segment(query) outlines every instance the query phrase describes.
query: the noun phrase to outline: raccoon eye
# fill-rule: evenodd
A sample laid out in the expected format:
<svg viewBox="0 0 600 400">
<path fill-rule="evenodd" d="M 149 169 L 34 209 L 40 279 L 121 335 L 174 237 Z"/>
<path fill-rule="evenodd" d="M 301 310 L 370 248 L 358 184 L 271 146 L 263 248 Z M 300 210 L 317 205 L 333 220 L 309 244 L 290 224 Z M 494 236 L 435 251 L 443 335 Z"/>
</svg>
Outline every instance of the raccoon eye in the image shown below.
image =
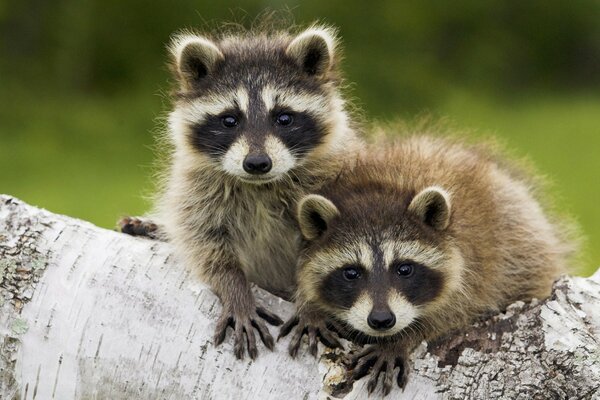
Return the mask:
<svg viewBox="0 0 600 400">
<path fill-rule="evenodd" d="M 350 281 L 358 279 L 361 275 L 359 270 L 353 267 L 348 267 L 343 270 L 343 275 L 345 279 Z"/>
<path fill-rule="evenodd" d="M 238 125 L 238 121 L 236 117 L 232 116 L 225 116 L 221 118 L 223 126 L 230 128 Z"/>
<path fill-rule="evenodd" d="M 278 125 L 285 126 L 291 125 L 293 121 L 293 118 L 291 114 L 286 113 L 282 113 L 277 116 L 276 121 Z"/>
<path fill-rule="evenodd" d="M 414 268 L 412 264 L 410 264 L 404 263 L 406 264 L 401 264 L 396 267 L 396 272 L 400 277 L 404 277 L 405 278 L 410 276 L 413 274 Z"/>
</svg>

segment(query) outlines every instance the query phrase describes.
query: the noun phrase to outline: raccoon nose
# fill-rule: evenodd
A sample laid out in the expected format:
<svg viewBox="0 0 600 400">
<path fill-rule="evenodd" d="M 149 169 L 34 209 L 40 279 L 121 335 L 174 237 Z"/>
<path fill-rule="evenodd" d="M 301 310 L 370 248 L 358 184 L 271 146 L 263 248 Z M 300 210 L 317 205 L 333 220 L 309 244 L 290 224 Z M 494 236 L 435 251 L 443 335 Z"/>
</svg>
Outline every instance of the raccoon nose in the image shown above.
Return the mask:
<svg viewBox="0 0 600 400">
<path fill-rule="evenodd" d="M 394 326 L 396 321 L 395 315 L 390 311 L 382 311 L 376 310 L 378 311 L 373 310 L 369 315 L 367 319 L 368 325 L 372 328 L 376 330 L 386 330 Z"/>
<path fill-rule="evenodd" d="M 243 168 L 247 173 L 255 175 L 264 174 L 270 171 L 272 167 L 272 162 L 269 156 L 265 154 L 250 154 L 245 157 L 243 164 Z"/>
</svg>

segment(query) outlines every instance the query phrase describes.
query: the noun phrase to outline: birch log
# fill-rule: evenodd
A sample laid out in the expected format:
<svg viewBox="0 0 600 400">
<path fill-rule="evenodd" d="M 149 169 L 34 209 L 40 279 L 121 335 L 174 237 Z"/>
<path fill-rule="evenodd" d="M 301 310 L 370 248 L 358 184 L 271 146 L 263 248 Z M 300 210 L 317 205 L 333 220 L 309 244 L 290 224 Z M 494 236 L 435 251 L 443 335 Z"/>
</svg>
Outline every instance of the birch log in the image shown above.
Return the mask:
<svg viewBox="0 0 600 400">
<path fill-rule="evenodd" d="M 0 399 L 337 399 L 366 399 L 366 382 L 347 380 L 346 353 L 323 350 L 319 361 L 305 354 L 293 361 L 286 353 L 286 341 L 278 343 L 274 353 L 263 348 L 257 360 L 237 361 L 233 355 L 230 340 L 216 349 L 210 341 L 220 306 L 217 298 L 175 259 L 169 244 L 125 235 L 29 206 L 9 196 L 0 196 Z M 564 278 L 558 281 L 549 300 L 513 304 L 505 314 L 494 316 L 471 327 L 467 332 L 457 333 L 435 343 L 423 344 L 414 354 L 410 381 L 403 394 L 396 387 L 388 398 L 425 399 L 507 398 L 514 399 L 600 399 L 600 271 L 590 278 Z M 257 301 L 284 317 L 290 316 L 294 306 L 256 288 Z"/>
</svg>

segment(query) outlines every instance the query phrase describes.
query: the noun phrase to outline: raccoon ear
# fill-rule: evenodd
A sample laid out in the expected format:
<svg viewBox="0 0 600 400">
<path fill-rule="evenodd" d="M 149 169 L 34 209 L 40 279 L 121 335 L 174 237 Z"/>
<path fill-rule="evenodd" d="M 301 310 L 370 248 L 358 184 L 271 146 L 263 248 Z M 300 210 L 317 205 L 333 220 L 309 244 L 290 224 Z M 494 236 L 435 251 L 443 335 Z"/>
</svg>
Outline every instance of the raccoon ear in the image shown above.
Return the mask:
<svg viewBox="0 0 600 400">
<path fill-rule="evenodd" d="M 311 76 L 323 77 L 329 71 L 333 64 L 336 43 L 335 32 L 332 28 L 312 27 L 301 33 L 293 39 L 286 49 L 286 54 L 294 60 L 299 67 L 306 73 Z"/>
<path fill-rule="evenodd" d="M 173 58 L 177 76 L 183 89 L 191 89 L 194 85 L 212 72 L 218 63 L 225 58 L 217 46 L 210 40 L 199 36 L 187 35 L 181 35 L 173 38 L 170 46 L 170 50 Z"/>
<path fill-rule="evenodd" d="M 303 235 L 306 239 L 311 240 L 319 238 L 328 229 L 332 219 L 339 215 L 339 211 L 335 205 L 329 200 L 324 197 L 319 195 L 312 194 L 304 197 L 299 203 L 297 216 L 300 228 Z"/>
<path fill-rule="evenodd" d="M 447 228 L 449 224 L 451 208 L 450 197 L 446 191 L 438 187 L 427 187 L 416 195 L 411 202 L 408 208 L 409 211 L 415 214 L 426 224 L 437 230 L 443 230 Z"/>
</svg>

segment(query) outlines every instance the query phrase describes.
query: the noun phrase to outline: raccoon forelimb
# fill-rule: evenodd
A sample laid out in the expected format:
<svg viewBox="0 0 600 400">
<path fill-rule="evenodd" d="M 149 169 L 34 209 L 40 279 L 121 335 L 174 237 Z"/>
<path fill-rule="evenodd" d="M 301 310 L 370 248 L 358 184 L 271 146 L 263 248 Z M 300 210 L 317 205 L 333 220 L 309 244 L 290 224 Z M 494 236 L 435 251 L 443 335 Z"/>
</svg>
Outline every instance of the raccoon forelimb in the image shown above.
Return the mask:
<svg viewBox="0 0 600 400">
<path fill-rule="evenodd" d="M 358 353 L 352 357 L 350 366 L 353 380 L 357 380 L 370 373 L 369 379 L 367 385 L 368 393 L 373 393 L 377 387 L 381 374 L 381 384 L 383 396 L 386 396 L 391 391 L 395 375 L 396 381 L 399 387 L 403 389 L 408 381 L 409 373 L 409 367 L 408 358 L 413 347 L 400 342 L 389 341 L 387 342 L 374 344 L 364 348 Z"/>
<path fill-rule="evenodd" d="M 258 354 L 254 329 L 258 331 L 261 340 L 268 349 L 272 350 L 274 346 L 274 340 L 263 320 L 273 325 L 280 325 L 284 322 L 276 315 L 261 307 L 257 307 L 247 279 L 238 261 L 232 255 L 228 256 L 226 243 L 215 244 L 216 252 L 214 260 L 204 268 L 203 278 L 213 289 L 222 302 L 223 306 L 222 313 L 215 328 L 214 341 L 215 345 L 219 345 L 224 341 L 228 327 L 233 328 L 234 344 L 234 353 L 239 360 L 244 357 L 246 343 L 249 356 L 254 359 Z"/>
<path fill-rule="evenodd" d="M 304 334 L 308 336 L 308 344 L 309 352 L 316 358 L 318 350 L 318 341 L 330 348 L 343 348 L 336 336 L 328 327 L 327 323 L 322 314 L 315 312 L 304 310 L 300 310 L 285 323 L 281 328 L 278 340 L 294 331 L 288 347 L 288 352 L 292 357 L 296 357 L 299 351 Z"/>
</svg>

